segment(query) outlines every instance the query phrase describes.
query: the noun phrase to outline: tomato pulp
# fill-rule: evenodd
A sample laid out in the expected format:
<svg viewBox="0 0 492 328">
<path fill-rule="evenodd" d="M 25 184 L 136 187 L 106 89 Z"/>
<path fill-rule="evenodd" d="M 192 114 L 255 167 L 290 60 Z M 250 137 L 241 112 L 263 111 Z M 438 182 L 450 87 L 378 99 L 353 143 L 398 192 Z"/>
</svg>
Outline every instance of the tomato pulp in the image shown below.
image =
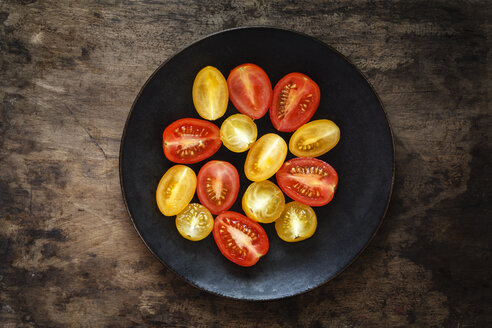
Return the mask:
<svg viewBox="0 0 492 328">
<path fill-rule="evenodd" d="M 201 204 L 208 208 L 212 214 L 218 214 L 229 209 L 234 203 L 237 198 L 240 184 L 239 179 L 239 175 L 235 167 L 230 163 L 223 161 L 210 161 L 203 166 L 198 173 L 197 194 Z"/>
<path fill-rule="evenodd" d="M 220 148 L 221 144 L 219 128 L 212 123 L 204 120 L 192 118 L 185 118 L 176 121 L 169 125 L 163 132 L 163 147 L 166 158 L 175 163 L 183 163 L 187 164 L 199 162 L 211 156 Z"/>
<path fill-rule="evenodd" d="M 248 267 L 257 263 L 259 259 L 267 253 L 269 248 L 269 243 L 267 235 L 265 231 L 259 224 L 243 215 L 232 211 L 228 211 L 223 213 L 216 217 L 213 230 L 214 239 L 219 249 L 224 256 L 231 261 L 241 266 Z"/>
<path fill-rule="evenodd" d="M 273 98 L 270 110 L 270 116 L 272 123 L 277 130 L 284 132 L 292 132 L 310 120 L 316 111 L 320 101 L 320 90 L 317 84 L 306 75 L 299 73 L 290 73 L 281 79 L 276 85 L 273 92 Z"/>
<path fill-rule="evenodd" d="M 253 64 L 247 63 L 234 68 L 229 75 L 227 81 L 229 92 L 229 97 L 231 101 L 240 113 L 247 115 L 253 119 L 257 119 L 263 117 L 270 107 L 272 100 L 272 86 L 270 80 L 264 70 L 258 66 Z"/>
<path fill-rule="evenodd" d="M 314 206 L 321 206 L 329 203 L 332 199 L 338 184 L 338 176 L 335 170 L 330 165 L 323 161 L 315 158 L 295 158 L 286 161 L 277 173 L 276 177 L 278 184 L 285 194 L 294 200 L 307 205 Z"/>
</svg>

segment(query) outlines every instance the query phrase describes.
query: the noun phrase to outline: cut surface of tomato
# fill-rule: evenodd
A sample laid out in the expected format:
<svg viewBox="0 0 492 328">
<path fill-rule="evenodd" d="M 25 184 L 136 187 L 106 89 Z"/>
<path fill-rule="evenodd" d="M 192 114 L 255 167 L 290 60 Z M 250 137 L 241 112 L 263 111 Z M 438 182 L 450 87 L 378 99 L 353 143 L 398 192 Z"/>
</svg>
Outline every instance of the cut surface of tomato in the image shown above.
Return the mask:
<svg viewBox="0 0 492 328">
<path fill-rule="evenodd" d="M 191 203 L 186 206 L 184 210 L 179 213 L 176 217 L 175 223 L 178 231 L 183 237 L 192 241 L 198 241 L 203 239 L 208 236 L 211 232 L 213 228 L 214 222 L 213 218 L 209 210 L 204 206 L 200 204 L 196 203 Z"/>
<path fill-rule="evenodd" d="M 272 176 L 279 170 L 286 158 L 288 147 L 285 141 L 277 134 L 270 133 L 263 136 L 254 143 L 248 152 L 244 167 L 246 177 L 252 181 L 260 181 L 269 179 Z"/>
<path fill-rule="evenodd" d="M 197 194 L 201 204 L 208 208 L 212 214 L 218 214 L 229 209 L 234 203 L 236 201 L 240 186 L 239 175 L 236 168 L 230 163 L 223 161 L 210 161 L 201 168 L 198 174 Z"/>
<path fill-rule="evenodd" d="M 203 118 L 209 120 L 215 120 L 223 116 L 227 109 L 229 96 L 228 95 L 228 90 L 227 83 L 223 75 L 217 68 L 211 66 L 207 66 L 199 71 L 194 81 L 192 92 L 193 102 L 198 114 Z"/>
<path fill-rule="evenodd" d="M 324 119 L 309 122 L 300 127 L 297 131 L 294 132 L 289 141 L 289 149 L 292 154 L 299 157 L 317 157 L 324 154 L 330 150 L 339 142 L 340 136 L 340 130 L 334 122 Z"/>
<path fill-rule="evenodd" d="M 317 225 L 317 218 L 315 212 L 310 206 L 294 201 L 287 204 L 279 219 L 275 223 L 275 228 L 279 237 L 286 242 L 296 242 L 304 240 L 311 237 L 315 232 Z"/>
<path fill-rule="evenodd" d="M 285 199 L 283 193 L 280 188 L 276 186 L 273 182 L 266 180 L 265 181 L 253 182 L 247 189 L 242 198 L 242 206 L 243 210 L 248 217 L 260 223 L 270 223 L 279 218 L 285 206 Z"/>
<path fill-rule="evenodd" d="M 255 120 L 264 116 L 270 107 L 272 100 L 272 86 L 270 80 L 264 70 L 258 66 L 253 64 L 247 63 L 234 68 L 229 75 L 227 81 L 229 92 L 229 96 L 232 102 L 239 112 L 249 116 Z"/>
<path fill-rule="evenodd" d="M 338 176 L 335 170 L 327 163 L 321 160 L 314 158 L 307 158 L 295 158 L 285 162 L 281 168 L 276 174 L 276 178 L 279 186 L 287 196 L 301 203 L 312 206 L 321 206 L 329 203 L 332 199 L 338 184 Z"/>
<path fill-rule="evenodd" d="M 163 132 L 163 147 L 166 158 L 173 162 L 188 164 L 199 162 L 211 156 L 220 148 L 221 144 L 219 128 L 214 124 L 204 120 L 192 118 L 185 118 L 176 121 L 169 125 Z"/>
<path fill-rule="evenodd" d="M 234 152 L 243 152 L 249 149 L 256 140 L 257 136 L 257 127 L 253 120 L 249 116 L 241 114 L 234 114 L 225 119 L 220 128 L 220 136 L 223 143 L 228 149 Z"/>
<path fill-rule="evenodd" d="M 158 185 L 156 192 L 156 200 L 159 210 L 166 216 L 172 216 L 181 212 L 189 203 L 192 199 L 196 190 L 197 180 L 195 173 L 191 168 L 183 165 L 175 165 L 166 171 L 166 172 L 162 177 Z"/>
<path fill-rule="evenodd" d="M 237 212 L 228 211 L 221 214 L 216 217 L 213 230 L 214 239 L 221 253 L 228 259 L 238 265 L 248 267 L 257 263 L 259 259 L 267 253 L 269 248 L 269 241 L 265 230 L 256 222 Z"/>
<path fill-rule="evenodd" d="M 276 85 L 273 92 L 273 98 L 270 110 L 270 116 L 272 123 L 277 130 L 284 132 L 292 132 L 310 120 L 316 111 L 320 101 L 320 90 L 317 84 L 306 75 L 299 73 L 290 73 L 281 79 Z"/>
</svg>

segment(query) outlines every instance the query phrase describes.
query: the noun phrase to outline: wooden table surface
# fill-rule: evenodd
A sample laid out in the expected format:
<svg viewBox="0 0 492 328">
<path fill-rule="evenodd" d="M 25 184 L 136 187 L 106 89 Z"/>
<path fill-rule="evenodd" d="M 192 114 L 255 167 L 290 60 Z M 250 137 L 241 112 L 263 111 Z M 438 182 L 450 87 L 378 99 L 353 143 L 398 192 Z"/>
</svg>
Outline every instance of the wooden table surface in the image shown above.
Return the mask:
<svg viewBox="0 0 492 328">
<path fill-rule="evenodd" d="M 490 1 L 315 1 L 305 2 L 249 0 L 245 1 L 50 1 L 22 0 L 0 2 L 0 327 L 133 327 L 137 326 L 190 327 L 226 326 L 231 327 L 492 327 L 491 202 L 491 91 L 492 7 Z M 362 256 L 338 278 L 310 292 L 281 301 L 250 303 L 226 299 L 195 289 L 161 265 L 140 240 L 125 209 L 120 188 L 118 167 L 120 139 L 128 112 L 143 83 L 162 62 L 192 42 L 214 32 L 233 27 L 256 25 L 277 26 L 307 33 L 333 46 L 348 58 L 363 72 L 380 96 L 393 129 L 396 152 L 396 178 L 392 200 L 382 228 Z"/>
</svg>

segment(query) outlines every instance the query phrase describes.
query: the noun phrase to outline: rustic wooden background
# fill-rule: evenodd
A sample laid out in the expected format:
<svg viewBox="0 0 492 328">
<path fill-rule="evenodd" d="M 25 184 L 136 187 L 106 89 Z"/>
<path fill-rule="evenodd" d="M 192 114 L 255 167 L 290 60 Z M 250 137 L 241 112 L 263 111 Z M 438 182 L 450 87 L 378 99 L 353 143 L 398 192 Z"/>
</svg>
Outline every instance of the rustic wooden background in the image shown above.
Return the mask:
<svg viewBox="0 0 492 328">
<path fill-rule="evenodd" d="M 345 1 L 273 2 L 264 0 L 226 1 L 177 0 L 167 1 L 72 1 L 0 0 L 0 327 L 133 327 L 137 326 L 194 327 L 219 326 L 242 327 L 492 327 L 491 202 L 491 90 L 492 6 L 490 1 L 371 1 L 365 0 Z M 397 173 L 393 198 L 383 227 L 360 259 L 335 280 L 311 292 L 285 300 L 263 303 L 240 302 L 214 296 L 191 287 L 160 264 L 141 242 L 125 210 L 119 185 L 118 162 L 120 139 L 127 114 L 141 86 L 162 61 L 199 38 L 226 28 L 255 25 L 277 26 L 304 32 L 333 46 L 358 66 L 379 93 L 394 131 Z"/>
</svg>

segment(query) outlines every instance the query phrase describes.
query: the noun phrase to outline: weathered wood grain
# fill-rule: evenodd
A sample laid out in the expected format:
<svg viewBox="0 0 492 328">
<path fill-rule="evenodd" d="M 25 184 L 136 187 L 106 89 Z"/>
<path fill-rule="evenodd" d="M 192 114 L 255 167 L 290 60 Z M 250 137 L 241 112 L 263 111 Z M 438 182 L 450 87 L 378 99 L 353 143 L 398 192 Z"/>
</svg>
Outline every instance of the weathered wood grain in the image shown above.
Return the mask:
<svg viewBox="0 0 492 328">
<path fill-rule="evenodd" d="M 289 1 L 52 1 L 21 0 L 0 2 L 0 320 L 2 327 L 133 327 L 137 326 L 326 327 L 484 327 L 492 325 L 491 202 L 491 57 L 492 7 L 489 1 L 316 1 L 293 3 Z M 175 52 L 207 34 L 227 28 L 254 25 L 280 26 L 307 33 L 335 47 L 362 70 L 381 97 L 394 131 L 397 175 L 392 203 L 380 233 L 358 261 L 335 280 L 311 292 L 282 301 L 262 303 L 247 303 L 223 299 L 195 289 L 162 267 L 141 242 L 126 213 L 119 186 L 118 165 L 119 143 L 127 114 L 141 86 L 160 63 Z"/>
</svg>

